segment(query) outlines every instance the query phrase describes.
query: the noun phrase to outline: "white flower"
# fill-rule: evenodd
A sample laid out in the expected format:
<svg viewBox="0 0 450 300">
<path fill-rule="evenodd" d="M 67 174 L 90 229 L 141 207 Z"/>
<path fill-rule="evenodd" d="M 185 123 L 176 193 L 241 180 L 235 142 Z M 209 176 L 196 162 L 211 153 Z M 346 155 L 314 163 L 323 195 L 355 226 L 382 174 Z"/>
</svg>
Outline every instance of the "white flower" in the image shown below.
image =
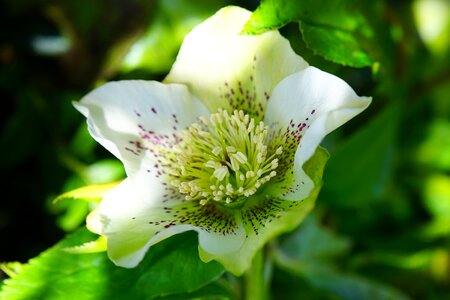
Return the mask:
<svg viewBox="0 0 450 300">
<path fill-rule="evenodd" d="M 370 98 L 357 96 L 344 81 L 307 64 L 303 59 L 294 53 L 289 44 L 276 30 L 255 36 L 239 35 L 251 12 L 237 7 L 226 7 L 195 28 L 185 39 L 173 68 L 163 83 L 151 81 L 124 81 L 107 83 L 84 97 L 75 107 L 87 117 L 91 135 L 123 162 L 128 177 L 107 195 L 88 219 L 88 227 L 107 238 L 108 255 L 115 264 L 125 267 L 134 267 L 140 262 L 148 249 L 156 243 L 177 233 L 192 230 L 198 231 L 200 256 L 204 261 L 217 260 L 235 274 L 242 274 L 248 267 L 254 254 L 271 238 L 295 227 L 312 208 L 320 186 L 321 171 L 325 160 L 323 153 L 319 151 L 316 159 L 319 166 L 310 165 L 308 176 L 304 170 L 304 164 L 315 152 L 324 136 L 362 111 L 370 104 Z"/>
</svg>

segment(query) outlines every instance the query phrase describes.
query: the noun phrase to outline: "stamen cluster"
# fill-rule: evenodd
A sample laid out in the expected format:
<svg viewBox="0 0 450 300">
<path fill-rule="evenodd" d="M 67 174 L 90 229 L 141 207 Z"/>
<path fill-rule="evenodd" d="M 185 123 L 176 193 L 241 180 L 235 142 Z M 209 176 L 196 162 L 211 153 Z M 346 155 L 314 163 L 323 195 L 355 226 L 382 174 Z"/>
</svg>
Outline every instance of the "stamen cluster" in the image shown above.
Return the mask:
<svg viewBox="0 0 450 300">
<path fill-rule="evenodd" d="M 209 118 L 201 117 L 199 122 L 192 124 L 183 135 L 183 141 L 175 147 L 176 163 L 172 165 L 170 172 L 171 184 L 179 189 L 187 200 L 196 200 L 203 204 L 213 201 L 229 204 L 239 201 L 256 193 L 257 189 L 274 177 L 278 166 L 278 157 L 282 152 L 282 147 L 277 148 L 273 153 L 268 153 L 267 140 L 268 129 L 261 120 L 257 125 L 253 118 L 241 111 L 235 110 L 231 115 L 225 110 L 219 110 L 216 114 L 211 114 Z"/>
</svg>

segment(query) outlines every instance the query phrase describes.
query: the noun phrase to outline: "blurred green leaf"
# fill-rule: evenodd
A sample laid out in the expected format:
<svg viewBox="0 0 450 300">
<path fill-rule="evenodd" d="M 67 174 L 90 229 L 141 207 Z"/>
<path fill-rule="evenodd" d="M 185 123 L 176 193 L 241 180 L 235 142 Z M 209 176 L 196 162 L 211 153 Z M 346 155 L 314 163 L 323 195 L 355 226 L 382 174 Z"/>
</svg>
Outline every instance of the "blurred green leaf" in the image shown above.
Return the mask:
<svg viewBox="0 0 450 300">
<path fill-rule="evenodd" d="M 192 28 L 214 13 L 227 2 L 222 0 L 218 1 L 198 0 L 191 1 L 181 0 L 174 0 L 168 1 L 160 0 L 158 3 L 158 12 L 146 31 L 143 36 L 134 43 L 125 58 L 122 65 L 122 71 L 129 72 L 138 69 L 143 69 L 155 73 L 161 73 L 168 72 L 174 61 L 179 48 L 186 34 L 192 30 Z"/>
<path fill-rule="evenodd" d="M 248 34 L 258 34 L 268 30 L 278 28 L 290 22 L 295 21 L 300 22 L 300 26 L 304 41 L 315 53 L 321 55 L 327 59 L 340 64 L 356 67 L 370 66 L 374 62 L 369 54 L 370 46 L 366 45 L 368 40 L 373 34 L 361 11 L 356 9 L 361 5 L 357 0 L 346 1 L 338 0 L 322 0 L 318 1 L 310 0 L 303 1 L 289 0 L 263 0 L 246 25 L 243 31 Z"/>
<path fill-rule="evenodd" d="M 59 0 L 45 7 L 46 15 L 54 23 L 61 35 L 67 38 L 71 46 L 61 57 L 60 63 L 65 71 L 64 77 L 72 83 L 78 86 L 90 86 L 96 79 L 109 77 L 116 72 L 117 67 L 131 44 L 148 24 L 152 17 L 154 10 L 154 0 L 116 0 L 94 1 L 85 0 L 71 1 L 63 1 Z"/>
<path fill-rule="evenodd" d="M 80 199 L 88 202 L 99 203 L 100 201 L 105 195 L 107 193 L 121 182 L 112 182 L 108 183 L 91 185 L 79 188 L 65 193 L 59 196 L 54 200 L 55 202 L 60 201 L 64 199 Z"/>
<path fill-rule="evenodd" d="M 315 214 L 311 214 L 294 233 L 290 235 L 282 242 L 281 247 L 286 255 L 294 259 L 303 260 L 325 260 L 335 258 L 346 253 L 350 250 L 350 241 L 346 238 L 338 236 L 333 232 L 326 228 L 320 225 Z"/>
<path fill-rule="evenodd" d="M 450 224 L 450 177 L 442 174 L 430 176 L 425 183 L 424 194 L 425 205 L 428 210 L 435 218 L 440 219 L 446 219 Z"/>
<path fill-rule="evenodd" d="M 80 225 L 84 223 L 86 217 L 90 210 L 89 203 L 81 200 L 73 200 L 60 206 L 64 209 L 64 213 L 58 217 L 56 222 L 58 226 L 66 232 L 70 232 L 80 227 Z"/>
<path fill-rule="evenodd" d="M 32 146 L 38 145 L 42 137 L 42 129 L 43 125 L 36 104 L 38 96 L 30 87 L 21 92 L 18 96 L 15 113 L 2 120 L 2 125 L 0 133 L 0 147 L 1 151 L 0 162 L 0 168 L 3 170 L 13 167 L 33 156 L 37 150 Z M 0 79 L 7 76 L 1 76 L 7 74 L 1 74 Z"/>
<path fill-rule="evenodd" d="M 398 268 L 412 270 L 417 269 L 421 269 L 423 270 L 431 267 L 434 255 L 442 250 L 440 249 L 423 249 L 425 250 L 414 251 L 410 251 L 406 253 L 397 253 L 393 251 L 387 252 L 381 252 L 383 251 L 375 252 L 370 254 L 371 263 L 375 263 L 387 265 L 392 266 Z"/>
<path fill-rule="evenodd" d="M 306 263 L 302 269 L 302 275 L 306 277 L 311 284 L 317 287 L 334 293 L 344 300 L 405 300 L 410 298 L 399 291 L 387 285 L 376 282 L 356 275 L 343 273 L 327 265 L 312 264 Z"/>
<path fill-rule="evenodd" d="M 22 264 L 18 262 L 8 262 L 6 263 L 0 263 L 0 270 L 1 270 L 10 277 L 13 277 L 17 275 L 17 273 L 19 273 L 23 265 L 24 264 Z"/>
<path fill-rule="evenodd" d="M 325 290 L 316 287 L 311 285 L 304 277 L 293 274 L 287 270 L 275 268 L 274 273 L 273 286 L 274 288 L 272 292 L 273 294 L 272 299 L 300 299 L 323 300 L 342 300 L 335 294 Z"/>
<path fill-rule="evenodd" d="M 88 166 L 84 174 L 85 178 L 84 179 L 90 184 L 99 184 L 114 181 L 121 179 L 125 177 L 125 173 L 122 162 L 116 159 L 105 159 L 96 162 Z"/>
<path fill-rule="evenodd" d="M 71 254 L 62 250 L 67 247 L 72 247 L 94 239 L 94 235 L 83 229 L 70 236 L 25 265 L 15 277 L 7 280 L 0 293 L 0 298 L 9 300 L 30 299 L 77 299 L 131 299 L 150 299 L 166 295 L 194 291 L 217 279 L 223 272 L 223 268 L 217 263 L 213 262 L 205 264 L 199 260 L 197 247 L 197 235 L 192 232 L 177 235 L 161 242 L 151 248 L 142 262 L 135 269 L 127 269 L 115 266 L 107 257 L 106 253 L 86 254 Z"/>
<path fill-rule="evenodd" d="M 56 197 L 51 203 L 50 210 L 61 213 L 56 222 L 60 228 L 67 232 L 77 229 L 84 221 L 86 216 L 92 207 L 89 203 L 97 204 L 105 195 L 109 191 L 116 186 L 125 175 L 122 163 L 116 159 L 109 159 L 101 160 L 90 165 L 86 166 L 71 157 L 67 156 L 63 158 L 68 166 L 77 171 L 78 175 L 75 175 L 66 180 L 63 190 L 70 190 Z M 76 201 L 59 201 L 65 199 L 72 199 Z M 86 183 L 91 185 L 84 186 Z"/>
<path fill-rule="evenodd" d="M 324 185 L 321 194 L 322 199 L 330 204 L 345 207 L 354 207 L 367 205 L 374 199 L 381 196 L 385 190 L 387 181 L 392 171 L 392 166 L 399 121 L 401 120 L 402 111 L 399 105 L 393 104 L 380 113 L 369 123 L 363 127 L 343 143 L 332 153 L 324 174 Z"/>
<path fill-rule="evenodd" d="M 64 209 L 64 213 L 59 216 L 57 222 L 58 226 L 67 232 L 74 230 L 80 226 L 84 221 L 86 216 L 92 207 L 88 203 L 98 204 L 105 194 L 116 186 L 125 175 L 122 163 L 116 159 L 104 159 L 87 166 L 81 165 L 77 162 L 72 160 L 68 160 L 71 165 L 78 171 L 79 176 L 73 176 L 66 181 L 65 185 L 65 190 L 72 190 L 61 195 L 56 198 L 53 203 L 58 205 L 52 210 L 60 211 Z M 76 201 L 71 201 L 59 202 L 64 199 L 73 199 Z M 87 183 L 91 184 L 80 188 L 76 188 Z"/>
<path fill-rule="evenodd" d="M 446 0 L 418 0 L 413 3 L 412 7 L 417 28 L 421 38 L 429 50 L 439 55 L 445 55 L 450 49 L 450 2 Z"/>
<path fill-rule="evenodd" d="M 98 144 L 91 136 L 87 128 L 87 123 L 83 122 L 76 132 L 70 143 L 70 148 L 71 152 L 79 158 L 90 158 Z M 73 110 L 73 105 L 72 108 Z"/>
<path fill-rule="evenodd" d="M 446 218 L 438 218 L 433 220 L 429 223 L 425 225 L 419 230 L 419 234 L 427 240 L 437 238 L 447 238 L 450 234 L 450 221 Z"/>
<path fill-rule="evenodd" d="M 185 300 L 189 299 L 220 300 L 226 300 L 239 299 L 232 292 L 228 286 L 222 282 L 216 281 L 194 292 L 166 296 L 155 298 L 155 300 Z"/>
<path fill-rule="evenodd" d="M 297 229 L 295 233 L 282 242 L 275 252 L 275 260 L 278 266 L 287 271 L 293 275 L 301 277 L 313 287 L 337 295 L 338 299 L 351 300 L 375 300 L 394 299 L 398 300 L 408 299 L 407 297 L 395 289 L 391 287 L 354 274 L 347 273 L 338 269 L 333 263 L 331 259 L 346 254 L 349 250 L 350 245 L 348 239 L 339 236 L 328 229 L 324 228 L 317 220 L 313 214 Z M 302 291 L 298 291 L 298 296 L 302 295 Z"/>
<path fill-rule="evenodd" d="M 417 160 L 422 163 L 427 164 L 436 168 L 439 170 L 450 170 L 450 121 L 445 119 L 435 119 L 429 126 L 428 133 L 423 143 L 419 147 L 417 154 Z"/>
</svg>

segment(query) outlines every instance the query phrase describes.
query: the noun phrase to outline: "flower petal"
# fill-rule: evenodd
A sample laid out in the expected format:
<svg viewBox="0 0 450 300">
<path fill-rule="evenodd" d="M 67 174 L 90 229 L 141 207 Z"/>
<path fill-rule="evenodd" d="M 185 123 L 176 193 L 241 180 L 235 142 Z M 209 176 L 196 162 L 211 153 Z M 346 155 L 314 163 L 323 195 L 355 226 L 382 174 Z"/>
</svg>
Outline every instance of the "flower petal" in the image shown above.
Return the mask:
<svg viewBox="0 0 450 300">
<path fill-rule="evenodd" d="M 100 235 L 102 231 L 102 223 L 100 222 L 100 218 L 98 214 L 98 208 L 94 208 L 88 215 L 86 219 L 86 226 L 88 230 L 92 232 Z"/>
<path fill-rule="evenodd" d="M 234 215 L 221 210 L 212 205 L 201 205 L 195 201 L 186 201 L 183 196 L 172 190 L 157 179 L 143 172 L 139 172 L 134 176 L 126 179 L 106 196 L 99 206 L 95 214 L 91 214 L 89 223 L 94 224 L 100 224 L 101 230 L 98 225 L 94 227 L 98 233 L 107 237 L 108 255 L 115 264 L 125 267 L 134 267 L 142 260 L 147 250 L 154 244 L 175 234 L 190 230 L 198 231 L 200 245 L 212 253 L 220 253 L 234 251 L 241 246 L 245 237 L 245 232 L 239 219 Z"/>
<path fill-rule="evenodd" d="M 146 163 L 148 171 L 152 170 L 159 175 L 164 172 L 158 161 L 158 148 L 171 147 L 179 141 L 181 132 L 196 121 L 197 117 L 208 114 L 207 110 L 201 102 L 190 94 L 185 86 L 176 84 L 165 85 L 154 81 L 137 81 L 128 81 L 110 82 L 98 88 L 87 95 L 79 102 L 74 104 L 77 109 L 87 117 L 90 133 L 95 139 L 124 163 L 128 175 L 142 168 L 141 163 Z"/>
<path fill-rule="evenodd" d="M 269 241 L 280 234 L 295 229 L 313 207 L 318 194 L 321 187 L 323 170 L 329 154 L 323 149 L 319 147 L 314 155 L 305 165 L 305 169 L 308 175 L 314 181 L 314 188 L 308 197 L 299 201 L 289 201 L 281 199 L 271 198 L 251 204 L 243 212 L 243 223 L 247 234 L 245 242 L 241 248 L 234 252 L 223 255 L 212 254 L 203 249 L 199 252 L 203 261 L 207 262 L 214 259 L 222 263 L 226 269 L 236 275 L 240 275 L 248 269 L 255 254 L 260 249 Z"/>
<path fill-rule="evenodd" d="M 194 94 L 200 98 L 212 112 L 216 112 L 219 107 L 227 110 L 241 109 L 258 119 L 262 119 L 267 102 L 276 84 L 286 76 L 307 67 L 307 63 L 292 50 L 288 41 L 280 35 L 278 31 L 271 31 L 258 35 L 252 36 L 239 34 L 252 13 L 239 7 L 227 7 L 220 10 L 213 16 L 195 28 L 191 33 L 186 36 L 175 63 L 165 81 L 186 84 Z"/>
<path fill-rule="evenodd" d="M 269 136 L 271 147 L 283 146 L 284 150 L 277 171 L 281 174 L 273 180 L 278 182 L 271 185 L 271 194 L 288 200 L 301 200 L 308 196 L 313 188 L 313 183 L 303 170 L 302 166 L 311 156 L 321 141 L 326 135 L 364 110 L 372 102 L 370 97 L 359 97 L 347 83 L 335 76 L 313 67 L 308 68 L 292 75 L 283 80 L 275 89 L 272 97 L 269 102 L 265 122 L 270 128 Z"/>
</svg>

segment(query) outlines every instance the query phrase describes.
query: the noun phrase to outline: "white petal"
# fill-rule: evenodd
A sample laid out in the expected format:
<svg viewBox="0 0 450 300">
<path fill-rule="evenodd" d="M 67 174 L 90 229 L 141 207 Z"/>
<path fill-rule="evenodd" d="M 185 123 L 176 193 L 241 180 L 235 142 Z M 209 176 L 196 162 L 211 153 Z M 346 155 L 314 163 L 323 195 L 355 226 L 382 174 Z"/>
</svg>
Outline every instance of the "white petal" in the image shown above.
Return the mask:
<svg viewBox="0 0 450 300">
<path fill-rule="evenodd" d="M 277 197 L 261 199 L 257 197 L 249 199 L 241 210 L 242 216 L 242 222 L 246 231 L 246 238 L 244 244 L 236 251 L 220 255 L 210 253 L 200 247 L 200 256 L 203 261 L 207 262 L 214 259 L 218 261 L 229 271 L 238 276 L 242 275 L 250 266 L 256 252 L 264 246 L 269 241 L 280 234 L 294 229 L 312 209 L 320 189 L 323 172 L 324 167 L 328 158 L 328 153 L 323 149 L 319 147 L 314 156 L 314 164 L 308 163 L 304 166 L 306 172 L 315 183 L 314 188 L 308 197 L 299 201 L 289 201 L 275 198 Z"/>
<path fill-rule="evenodd" d="M 249 210 L 243 211 L 243 221 L 247 232 L 245 242 L 240 248 L 233 252 L 230 251 L 222 254 L 213 253 L 202 247 L 200 253 L 202 261 L 208 262 L 213 259 L 219 261 L 229 271 L 238 276 L 242 275 L 249 267 L 256 252 L 265 245 L 269 241 L 280 234 L 294 229 L 313 208 L 316 195 L 305 201 L 299 201 L 295 202 L 283 200 L 267 200 L 261 201 L 261 205 Z"/>
<path fill-rule="evenodd" d="M 101 234 L 102 230 L 102 226 L 103 227 L 98 214 L 98 209 L 96 208 L 89 213 L 86 219 L 86 226 L 88 229 L 90 231 L 97 234 Z"/>
<path fill-rule="evenodd" d="M 216 112 L 218 108 L 231 109 L 241 109 L 249 113 L 254 117 L 262 118 L 268 99 L 277 83 L 288 75 L 303 69 L 307 67 L 307 63 L 292 50 L 288 41 L 280 35 L 278 31 L 271 31 L 258 35 L 252 36 L 239 34 L 252 13 L 244 9 L 237 7 L 227 7 L 220 10 L 213 16 L 195 28 L 191 33 L 186 36 L 175 63 L 165 81 L 186 84 L 194 94 L 200 98 L 207 105 L 211 112 Z"/>
<path fill-rule="evenodd" d="M 231 211 L 221 210 L 219 207 L 212 204 L 201 205 L 196 201 L 186 201 L 185 203 L 172 207 L 169 214 L 173 214 L 172 218 L 174 226 L 164 230 L 157 234 L 149 243 L 150 246 L 160 241 L 177 233 L 190 230 L 194 230 L 198 232 L 199 240 L 199 245 L 208 252 L 220 255 L 233 252 L 240 248 L 244 242 L 245 238 L 245 231 L 238 214 Z"/>
<path fill-rule="evenodd" d="M 190 230 L 198 231 L 200 245 L 212 253 L 219 253 L 235 251 L 242 245 L 245 237 L 245 232 L 239 219 L 235 216 L 219 210 L 214 206 L 201 205 L 194 201 L 187 201 L 179 194 L 153 177 L 142 171 L 125 180 L 107 195 L 98 207 L 97 212 L 89 221 L 93 224 L 101 224 L 100 229 L 94 228 L 107 238 L 108 244 L 108 254 L 111 260 L 117 265 L 130 268 L 136 266 L 143 258 L 148 249 L 153 245 L 166 238 L 178 233 Z"/>
<path fill-rule="evenodd" d="M 74 104 L 77 109 L 87 117 L 90 133 L 96 140 L 122 161 L 128 174 L 135 172 L 142 167 L 143 163 L 147 164 L 147 169 L 156 172 L 161 172 L 161 168 L 157 163 L 158 147 L 171 147 L 179 141 L 180 133 L 194 122 L 197 117 L 208 114 L 207 110 L 201 102 L 189 93 L 185 86 L 176 84 L 165 85 L 155 81 L 139 81 L 128 81 L 110 82 L 96 89 L 87 95 L 79 102 Z"/>
<path fill-rule="evenodd" d="M 270 128 L 269 136 L 272 140 L 272 147 L 283 146 L 283 152 L 278 171 L 285 171 L 284 176 L 278 178 L 278 183 L 273 186 L 281 198 L 292 200 L 300 200 L 308 196 L 313 187 L 313 183 L 303 171 L 302 166 L 312 155 L 321 141 L 326 135 L 364 110 L 372 102 L 370 97 L 359 97 L 348 84 L 339 78 L 313 67 L 308 68 L 292 75 L 283 80 L 275 89 L 268 105 L 265 122 Z M 291 170 L 293 171 L 293 176 L 289 175 Z"/>
</svg>

